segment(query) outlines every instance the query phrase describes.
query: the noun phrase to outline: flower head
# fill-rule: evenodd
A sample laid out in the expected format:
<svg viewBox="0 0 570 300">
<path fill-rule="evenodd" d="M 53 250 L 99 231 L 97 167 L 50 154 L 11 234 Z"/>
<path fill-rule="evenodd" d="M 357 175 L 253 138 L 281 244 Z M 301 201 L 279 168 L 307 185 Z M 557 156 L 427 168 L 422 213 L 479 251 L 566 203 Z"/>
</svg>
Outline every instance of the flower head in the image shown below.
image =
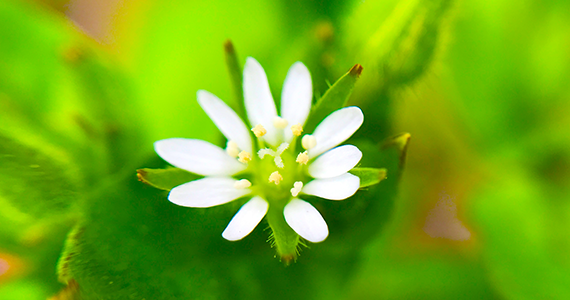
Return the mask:
<svg viewBox="0 0 570 300">
<path fill-rule="evenodd" d="M 322 242 L 328 235 L 328 227 L 320 213 L 308 202 L 302 199 L 304 195 L 311 195 L 330 200 L 343 200 L 353 195 L 360 187 L 360 178 L 347 172 L 359 163 L 363 153 L 353 145 L 338 146 L 352 135 L 363 123 L 363 115 L 359 107 L 345 107 L 330 114 L 309 135 L 302 129 L 310 113 L 313 93 L 310 73 L 304 64 L 297 62 L 290 68 L 284 83 L 279 116 L 272 96 L 264 70 L 256 60 L 250 57 L 245 63 L 243 81 L 245 105 L 250 127 L 228 106 L 213 94 L 203 90 L 198 91 L 197 96 L 200 105 L 228 140 L 226 150 L 202 140 L 176 138 L 157 141 L 155 145 L 156 153 L 172 165 L 205 177 L 173 188 L 168 195 L 169 200 L 178 205 L 190 207 L 209 207 L 224 204 L 246 196 L 250 198 L 239 210 L 222 233 L 225 239 L 233 241 L 243 239 L 267 216 L 279 252 L 283 255 L 291 254 L 291 244 L 297 245 L 298 235 L 311 242 Z"/>
</svg>

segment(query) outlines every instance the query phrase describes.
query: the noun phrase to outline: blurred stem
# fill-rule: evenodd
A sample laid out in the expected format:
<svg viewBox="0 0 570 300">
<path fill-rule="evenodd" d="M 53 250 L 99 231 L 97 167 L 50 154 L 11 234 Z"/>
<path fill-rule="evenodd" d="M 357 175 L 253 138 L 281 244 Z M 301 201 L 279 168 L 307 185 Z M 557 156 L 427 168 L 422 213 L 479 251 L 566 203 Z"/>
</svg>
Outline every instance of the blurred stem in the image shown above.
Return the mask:
<svg viewBox="0 0 570 300">
<path fill-rule="evenodd" d="M 228 69 L 232 86 L 234 91 L 234 102 L 229 104 L 243 120 L 247 122 L 245 111 L 243 95 L 242 79 L 242 70 L 238 60 L 236 52 L 232 42 L 228 39 L 224 44 L 224 50 L 226 62 Z"/>
</svg>

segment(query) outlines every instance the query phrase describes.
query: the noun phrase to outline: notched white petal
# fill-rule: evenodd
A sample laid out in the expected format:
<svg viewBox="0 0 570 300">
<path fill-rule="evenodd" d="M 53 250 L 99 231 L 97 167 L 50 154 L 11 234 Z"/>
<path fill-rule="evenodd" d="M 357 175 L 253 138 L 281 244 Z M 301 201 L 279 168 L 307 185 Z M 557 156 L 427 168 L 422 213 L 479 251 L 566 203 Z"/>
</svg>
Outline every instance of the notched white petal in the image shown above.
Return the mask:
<svg viewBox="0 0 570 300">
<path fill-rule="evenodd" d="M 336 177 L 323 179 L 315 179 L 306 184 L 302 189 L 302 193 L 319 197 L 331 200 L 343 200 L 355 194 L 360 185 L 360 178 L 349 173 L 344 174 Z"/>
<path fill-rule="evenodd" d="M 155 142 L 154 145 L 155 150 L 160 157 L 175 167 L 181 168 L 196 174 L 207 176 L 232 175 L 245 169 L 247 167 L 240 163 L 229 155 L 228 155 L 224 149 L 202 140 L 178 138 L 172 138 Z"/>
<path fill-rule="evenodd" d="M 271 94 L 266 74 L 261 65 L 253 57 L 248 57 L 244 68 L 243 79 L 244 101 L 250 123 L 253 126 L 260 124 L 268 131 L 263 137 L 271 146 L 276 146 L 278 143 L 277 129 L 273 127 L 273 118 L 278 115 L 273 98 Z"/>
<path fill-rule="evenodd" d="M 317 209 L 307 202 L 297 198 L 294 198 L 285 206 L 284 213 L 285 220 L 292 229 L 303 238 L 311 242 L 316 243 L 324 241 L 328 235 L 328 227 L 325 221 Z"/>
<path fill-rule="evenodd" d="M 198 90 L 197 95 L 198 103 L 227 139 L 236 143 L 241 150 L 252 152 L 252 140 L 249 131 L 244 123 L 241 119 L 230 107 L 217 97 L 208 91 L 202 90 Z"/>
<path fill-rule="evenodd" d="M 227 203 L 251 193 L 251 190 L 247 188 L 238 189 L 234 187 L 237 180 L 227 177 L 206 177 L 201 179 L 189 182 L 176 187 L 171 190 L 168 196 L 168 200 L 177 205 L 189 207 L 211 207 Z"/>
<path fill-rule="evenodd" d="M 304 124 L 309 114 L 313 95 L 312 84 L 310 72 L 304 64 L 300 62 L 295 62 L 290 68 L 283 85 L 281 100 L 281 116 L 289 121 L 289 125 L 300 124 Z M 291 130 L 285 130 L 285 140 L 289 142 L 293 137 Z"/>
<path fill-rule="evenodd" d="M 332 178 L 344 174 L 356 166 L 362 157 L 362 153 L 356 146 L 350 145 L 344 145 L 331 149 L 318 157 L 309 165 L 308 171 L 311 176 L 315 178 Z"/>
<path fill-rule="evenodd" d="M 263 218 L 267 212 L 268 208 L 268 203 L 260 197 L 256 196 L 243 205 L 230 222 L 222 234 L 222 237 L 230 241 L 236 241 L 242 239 L 253 231 Z"/>
<path fill-rule="evenodd" d="M 364 117 L 362 111 L 357 107 L 352 106 L 340 109 L 332 113 L 323 120 L 317 127 L 313 135 L 316 139 L 316 146 L 309 150 L 309 156 L 313 158 L 345 141 L 357 131 L 363 123 Z"/>
</svg>

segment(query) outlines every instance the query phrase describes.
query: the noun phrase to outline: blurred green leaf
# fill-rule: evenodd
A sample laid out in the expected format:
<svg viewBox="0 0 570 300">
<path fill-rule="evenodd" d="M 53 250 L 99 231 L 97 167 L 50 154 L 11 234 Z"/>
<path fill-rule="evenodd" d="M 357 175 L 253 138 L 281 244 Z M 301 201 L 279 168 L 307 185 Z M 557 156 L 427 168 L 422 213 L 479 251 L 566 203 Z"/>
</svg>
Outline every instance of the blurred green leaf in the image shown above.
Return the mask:
<svg viewBox="0 0 570 300">
<path fill-rule="evenodd" d="M 153 169 L 146 168 L 137 170 L 137 176 L 140 181 L 153 187 L 163 190 L 169 191 L 173 188 L 184 183 L 186 183 L 199 178 L 200 177 L 187 171 L 182 169 L 177 168 L 157 169 Z"/>
<path fill-rule="evenodd" d="M 78 170 L 71 164 L 65 152 L 53 147 L 35 148 L 4 136 L 0 133 L 0 183 L 0 198 L 2 202 L 7 201 L 4 205 L 19 211 L 19 213 L 12 212 L 4 217 L 23 218 L 40 218 L 48 216 L 63 214 L 69 211 L 72 206 L 77 203 L 80 198 L 79 190 L 82 186 Z M 1 210 L 7 212 L 7 208 Z"/>
<path fill-rule="evenodd" d="M 345 37 L 348 45 L 354 45 L 363 51 L 358 56 L 366 66 L 370 67 L 371 77 L 376 81 L 373 88 L 396 88 L 409 83 L 418 78 L 426 71 L 431 64 L 436 52 L 440 48 L 443 25 L 447 20 L 447 13 L 453 3 L 451 0 L 440 0 L 428 1 L 407 0 L 399 1 L 390 13 L 385 19 L 378 18 L 377 14 L 385 14 L 387 3 L 376 2 L 362 3 L 349 20 L 348 25 L 348 32 L 356 32 L 355 36 L 350 34 Z"/>
<path fill-rule="evenodd" d="M 569 226 L 570 205 L 566 204 L 558 206 L 559 199 L 552 199 L 530 183 L 528 173 L 512 165 L 509 169 L 518 171 L 502 175 L 500 180 L 491 186 L 484 187 L 476 196 L 473 202 L 473 216 L 480 227 L 482 237 L 485 241 L 483 256 L 495 286 L 506 299 L 564 299 L 570 297 L 570 277 L 568 273 L 570 262 L 566 254 L 570 249 L 568 234 L 562 228 Z"/>
</svg>

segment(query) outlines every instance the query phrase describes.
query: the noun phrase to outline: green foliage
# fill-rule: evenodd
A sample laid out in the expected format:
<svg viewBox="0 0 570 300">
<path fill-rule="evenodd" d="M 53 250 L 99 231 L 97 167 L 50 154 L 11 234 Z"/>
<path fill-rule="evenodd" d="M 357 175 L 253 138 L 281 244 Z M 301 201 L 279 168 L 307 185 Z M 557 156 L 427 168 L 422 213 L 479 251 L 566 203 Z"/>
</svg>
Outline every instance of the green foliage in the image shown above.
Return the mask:
<svg viewBox="0 0 570 300">
<path fill-rule="evenodd" d="M 360 188 L 368 187 L 379 183 L 386 178 L 386 169 L 368 168 L 353 168 L 350 173 L 359 177 L 360 179 Z"/>
<path fill-rule="evenodd" d="M 363 68 L 357 64 L 351 68 L 348 72 L 335 82 L 316 103 L 312 108 L 308 121 L 304 129 L 307 132 L 312 132 L 320 122 L 333 112 L 345 106 L 348 101 L 356 83 L 362 72 Z"/>
<path fill-rule="evenodd" d="M 178 168 L 171 167 L 164 169 L 152 169 L 146 168 L 137 170 L 137 176 L 140 181 L 153 187 L 163 190 L 169 191 L 173 188 L 184 183 L 197 179 L 198 179 L 198 176 L 187 171 Z"/>
<path fill-rule="evenodd" d="M 568 3 L 560 2 L 531 2 L 517 6 L 506 0 L 495 2 L 462 1 L 452 32 L 449 15 L 456 2 L 447 0 L 357 1 L 285 1 L 149 2 L 125 5 L 111 25 L 114 36 L 104 47 L 78 31 L 59 11 L 65 11 L 65 2 L 0 0 L 0 258 L 15 256 L 18 262 L 6 260 L 17 271 L 0 272 L 0 299 L 41 299 L 235 299 L 565 299 L 569 297 L 569 217 L 570 141 L 567 133 L 569 113 Z M 186 171 L 167 167 L 151 149 L 155 140 L 173 137 L 199 138 L 222 145 L 221 135 L 194 99 L 197 89 L 209 90 L 231 105 L 242 117 L 241 64 L 246 56 L 254 56 L 265 67 L 275 100 L 289 65 L 302 60 L 311 71 L 317 101 L 305 130 L 309 133 L 328 113 L 347 105 L 360 105 L 365 115 L 364 125 L 349 142 L 363 151 L 362 167 L 350 171 L 361 178 L 361 191 L 342 202 L 307 197 L 328 223 L 330 235 L 324 243 L 302 245 L 299 258 L 285 267 L 270 248 L 266 221 L 240 242 L 227 242 L 220 234 L 246 199 L 207 209 L 179 207 L 167 201 L 167 190 L 198 177 Z M 457 212 L 472 237 L 467 241 L 428 237 L 422 228 L 434 194 L 443 189 L 457 190 Z M 414 144 L 410 147 L 410 134 L 393 135 L 402 129 L 414 133 Z M 403 187 L 404 197 L 397 197 L 400 183 Z"/>
</svg>

